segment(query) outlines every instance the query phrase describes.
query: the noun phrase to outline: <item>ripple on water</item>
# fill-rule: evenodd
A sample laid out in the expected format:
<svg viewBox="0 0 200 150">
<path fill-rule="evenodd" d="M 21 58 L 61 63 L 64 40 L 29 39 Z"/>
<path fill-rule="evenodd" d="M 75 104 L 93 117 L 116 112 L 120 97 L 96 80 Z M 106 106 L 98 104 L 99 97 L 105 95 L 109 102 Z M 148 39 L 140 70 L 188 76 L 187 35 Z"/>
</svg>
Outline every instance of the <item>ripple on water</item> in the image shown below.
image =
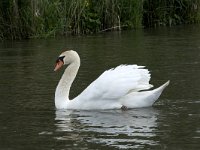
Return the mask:
<svg viewBox="0 0 200 150">
<path fill-rule="evenodd" d="M 156 135 L 155 130 L 157 126 L 156 119 L 157 121 L 157 111 L 152 108 L 145 109 L 137 109 L 124 112 L 120 110 L 104 111 L 57 111 L 55 120 L 57 120 L 56 124 L 55 124 L 57 128 L 56 132 L 67 132 L 74 136 L 78 139 L 84 138 L 88 143 L 92 143 L 108 145 L 113 147 L 122 148 L 133 148 L 142 147 L 145 145 L 156 145 L 159 143 L 153 139 Z M 62 133 L 61 136 L 54 137 L 58 140 L 69 140 L 69 137 L 65 136 Z"/>
</svg>

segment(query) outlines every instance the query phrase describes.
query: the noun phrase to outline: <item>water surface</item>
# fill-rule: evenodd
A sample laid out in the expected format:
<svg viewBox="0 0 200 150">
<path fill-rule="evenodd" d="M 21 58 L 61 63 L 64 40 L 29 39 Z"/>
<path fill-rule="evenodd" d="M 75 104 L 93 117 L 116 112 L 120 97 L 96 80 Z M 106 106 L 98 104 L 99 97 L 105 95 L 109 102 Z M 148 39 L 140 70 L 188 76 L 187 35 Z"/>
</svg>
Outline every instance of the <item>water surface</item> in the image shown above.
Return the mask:
<svg viewBox="0 0 200 150">
<path fill-rule="evenodd" d="M 11 42 L 7 41 L 0 43 L 0 145 L 0 149 L 109 149 L 200 149 L 200 112 L 199 110 L 200 102 L 200 30 L 199 26 L 179 26 L 171 28 L 149 29 L 134 31 L 115 32 L 88 36 L 51 39 L 28 40 Z M 163 94 L 153 107 L 125 111 L 117 110 L 91 111 L 56 111 L 54 105 L 54 92 L 58 81 L 63 72 L 53 73 L 55 60 L 63 48 L 75 49 L 80 54 L 81 60 L 81 67 L 74 83 L 72 87 L 70 97 L 73 98 L 85 88 L 105 70 L 121 64 L 137 64 L 146 66 L 151 71 L 152 77 L 151 83 L 156 87 L 169 80 L 171 80 L 170 86 L 165 90 Z"/>
</svg>

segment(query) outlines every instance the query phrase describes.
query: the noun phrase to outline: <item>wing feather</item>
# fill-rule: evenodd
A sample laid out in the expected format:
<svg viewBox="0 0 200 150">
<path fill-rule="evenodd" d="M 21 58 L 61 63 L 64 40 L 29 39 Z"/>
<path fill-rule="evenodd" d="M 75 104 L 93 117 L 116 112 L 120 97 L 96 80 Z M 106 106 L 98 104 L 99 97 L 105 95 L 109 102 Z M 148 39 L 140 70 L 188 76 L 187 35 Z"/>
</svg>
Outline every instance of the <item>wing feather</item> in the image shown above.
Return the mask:
<svg viewBox="0 0 200 150">
<path fill-rule="evenodd" d="M 119 66 L 106 71 L 102 74 L 85 89 L 79 96 L 80 96 L 86 100 L 97 100 L 99 99 L 104 100 L 108 100 L 119 99 L 124 96 L 131 91 L 136 91 L 145 90 L 151 88 L 152 86 L 149 82 L 150 78 L 150 74 L 148 70 L 143 68 L 145 67 L 144 66 L 130 65 L 121 65 Z"/>
</svg>

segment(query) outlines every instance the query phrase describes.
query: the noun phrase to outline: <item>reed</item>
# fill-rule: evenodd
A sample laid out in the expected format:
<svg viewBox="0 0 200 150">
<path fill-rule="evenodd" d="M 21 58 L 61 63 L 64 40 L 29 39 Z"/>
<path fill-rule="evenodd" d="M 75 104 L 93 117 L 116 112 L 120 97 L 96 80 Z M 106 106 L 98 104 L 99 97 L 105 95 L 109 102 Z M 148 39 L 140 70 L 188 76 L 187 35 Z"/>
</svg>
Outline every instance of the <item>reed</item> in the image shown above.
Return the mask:
<svg viewBox="0 0 200 150">
<path fill-rule="evenodd" d="M 200 21 L 200 1 L 198 0 L 169 0 L 155 0 L 157 1 L 151 0 L 145 0 L 143 6 L 144 10 L 143 17 L 143 23 L 146 27 L 150 27 L 155 26 L 153 27 L 160 26 L 170 26 L 180 24 L 199 23 Z"/>
<path fill-rule="evenodd" d="M 135 28 L 165 26 L 171 26 L 179 24 L 198 23 L 200 22 L 200 1 L 198 0 L 148 0 L 126 0 L 128 1 L 120 0 L 0 0 L 0 40 L 9 39 L 38 38 L 54 37 L 58 35 L 79 34 L 88 34 L 113 30 L 130 29 Z"/>
</svg>

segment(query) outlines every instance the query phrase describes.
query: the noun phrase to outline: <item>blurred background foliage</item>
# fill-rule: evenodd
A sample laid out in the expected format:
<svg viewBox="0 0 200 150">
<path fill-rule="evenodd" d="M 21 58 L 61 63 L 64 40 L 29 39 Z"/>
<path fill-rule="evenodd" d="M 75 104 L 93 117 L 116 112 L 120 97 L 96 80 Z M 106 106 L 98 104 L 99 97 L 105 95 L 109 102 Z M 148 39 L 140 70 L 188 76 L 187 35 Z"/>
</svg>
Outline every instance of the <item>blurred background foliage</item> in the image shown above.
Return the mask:
<svg viewBox="0 0 200 150">
<path fill-rule="evenodd" d="M 96 33 L 113 30 L 130 29 L 134 29 L 147 27 L 170 26 L 181 24 L 200 23 L 200 0 L 0 0 L 0 40 L 9 39 L 41 38 L 52 37 L 60 35 L 75 35 Z"/>
</svg>

